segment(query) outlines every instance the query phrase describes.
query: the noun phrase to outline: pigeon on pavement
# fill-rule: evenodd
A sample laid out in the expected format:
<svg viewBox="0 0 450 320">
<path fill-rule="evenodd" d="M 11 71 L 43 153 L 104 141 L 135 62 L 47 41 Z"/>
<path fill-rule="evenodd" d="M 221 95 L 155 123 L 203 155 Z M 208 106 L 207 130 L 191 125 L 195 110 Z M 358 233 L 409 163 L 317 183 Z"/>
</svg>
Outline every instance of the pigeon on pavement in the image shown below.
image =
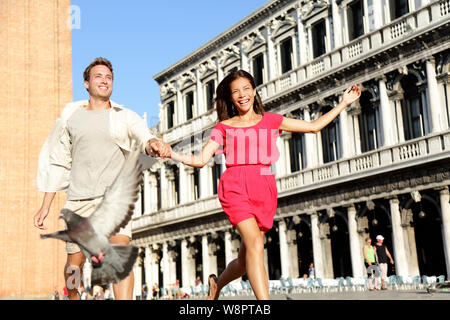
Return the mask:
<svg viewBox="0 0 450 320">
<path fill-rule="evenodd" d="M 67 209 L 61 209 L 60 218 L 64 219 L 68 229 L 49 234 L 41 235 L 41 239 L 53 238 L 76 243 L 86 258 L 94 262 L 91 277 L 91 284 L 97 284 L 118 283 L 130 273 L 138 255 L 138 248 L 130 245 L 118 245 L 109 243 L 109 238 L 125 226 L 131 219 L 138 196 L 139 189 L 142 179 L 142 167 L 139 161 L 139 151 L 133 151 L 128 156 L 121 170 L 111 186 L 106 191 L 102 201 L 94 212 L 86 219 Z"/>
</svg>

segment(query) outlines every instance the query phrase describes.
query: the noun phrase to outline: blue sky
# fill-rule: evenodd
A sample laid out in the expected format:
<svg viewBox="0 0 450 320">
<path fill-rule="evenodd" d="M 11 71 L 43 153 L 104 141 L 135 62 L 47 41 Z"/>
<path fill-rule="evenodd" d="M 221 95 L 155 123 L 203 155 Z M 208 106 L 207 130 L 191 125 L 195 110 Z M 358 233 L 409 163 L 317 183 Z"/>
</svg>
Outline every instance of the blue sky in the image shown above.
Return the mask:
<svg viewBox="0 0 450 320">
<path fill-rule="evenodd" d="M 155 0 L 71 0 L 71 4 L 80 8 L 80 28 L 72 29 L 73 100 L 87 99 L 88 95 L 83 86 L 82 72 L 94 58 L 101 56 L 111 60 L 114 70 L 114 87 L 111 99 L 128 107 L 141 115 L 146 112 L 149 126 L 156 124 L 158 120 L 160 97 L 159 89 L 153 76 L 189 54 L 245 17 L 265 4 L 268 0 L 194 0 L 190 1 L 180 0 L 171 1 Z"/>
</svg>

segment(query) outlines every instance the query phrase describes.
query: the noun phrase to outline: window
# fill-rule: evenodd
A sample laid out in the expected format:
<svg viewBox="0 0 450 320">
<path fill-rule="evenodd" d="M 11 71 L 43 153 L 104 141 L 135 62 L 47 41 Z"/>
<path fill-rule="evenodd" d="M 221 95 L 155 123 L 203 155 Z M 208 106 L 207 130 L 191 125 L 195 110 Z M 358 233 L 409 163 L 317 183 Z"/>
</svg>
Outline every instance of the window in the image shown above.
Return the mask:
<svg viewBox="0 0 450 320">
<path fill-rule="evenodd" d="M 312 31 L 313 53 L 313 58 L 315 58 L 325 54 L 326 50 L 325 43 L 326 30 L 325 25 L 325 20 L 321 20 L 321 21 L 312 26 Z"/>
<path fill-rule="evenodd" d="M 263 77 L 264 63 L 263 54 L 258 54 L 253 60 L 253 78 L 254 76 L 256 86 L 263 84 Z"/>
<path fill-rule="evenodd" d="M 337 158 L 337 123 L 338 119 L 336 118 L 327 126 L 321 131 L 322 146 L 323 154 L 323 162 L 325 163 L 335 161 Z M 328 107 L 326 110 L 322 110 L 322 114 L 324 114 L 330 110 Z"/>
<path fill-rule="evenodd" d="M 174 187 L 173 185 L 174 189 L 173 189 L 175 193 L 173 196 L 174 202 L 175 200 L 175 205 L 179 204 L 180 202 L 180 184 L 179 186 L 180 178 L 180 174 L 178 166 L 174 165 L 172 167 L 171 165 L 171 170 L 173 170 L 174 179 L 173 181 Z"/>
<path fill-rule="evenodd" d="M 186 99 L 185 97 L 186 105 L 186 120 L 189 120 L 193 118 L 193 107 L 194 99 L 193 92 L 190 92 L 186 94 Z"/>
<path fill-rule="evenodd" d="M 349 39 L 350 41 L 359 37 L 364 34 L 363 15 L 364 17 L 363 5 L 362 1 L 356 1 L 349 5 L 348 10 L 348 21 L 349 35 Z"/>
<path fill-rule="evenodd" d="M 207 109 L 208 110 L 212 109 L 213 105 L 214 94 L 215 92 L 215 88 L 214 80 L 210 80 L 212 81 L 207 82 L 205 86 L 206 99 L 206 103 Z"/>
<path fill-rule="evenodd" d="M 417 85 L 417 78 L 412 75 L 404 76 L 400 82 L 402 87 L 404 91 L 404 97 L 401 101 L 402 112 L 403 118 L 403 124 L 405 140 L 408 140 L 420 137 L 424 135 L 423 109 L 421 93 L 419 91 Z"/>
<path fill-rule="evenodd" d="M 390 8 L 391 20 L 394 20 L 408 13 L 409 9 L 408 0 L 390 0 Z"/>
<path fill-rule="evenodd" d="M 213 194 L 217 194 L 218 193 L 218 189 L 220 177 L 222 172 L 221 171 L 221 164 L 216 162 L 212 168 L 212 176 Z"/>
<path fill-rule="evenodd" d="M 157 210 L 160 210 L 161 208 L 161 169 L 158 169 L 157 173 L 156 171 L 156 181 L 157 199 Z"/>
<path fill-rule="evenodd" d="M 292 68 L 292 40 L 293 39 L 289 38 L 280 43 L 281 66 L 281 73 L 289 72 Z"/>
<path fill-rule="evenodd" d="M 167 110 L 167 128 L 169 129 L 173 127 L 174 123 L 174 102 L 172 101 L 168 103 Z"/>
<path fill-rule="evenodd" d="M 289 140 L 290 156 L 291 157 L 290 162 L 291 172 L 295 172 L 300 170 L 305 167 L 304 157 L 302 156 L 303 154 L 303 144 L 304 134 L 298 133 L 293 133 L 291 139 Z"/>
<path fill-rule="evenodd" d="M 199 179 L 199 174 L 200 170 L 198 168 L 194 168 L 193 175 L 193 182 L 194 182 L 193 186 L 194 190 L 193 189 L 194 195 L 194 200 L 196 200 L 200 198 L 200 194 Z"/>
<path fill-rule="evenodd" d="M 376 110 L 374 109 L 370 100 L 371 96 L 368 92 L 364 92 L 361 96 L 360 100 L 361 110 L 359 117 L 360 126 L 359 127 L 360 131 L 361 145 L 361 152 L 367 152 L 373 150 L 377 148 L 377 131 L 376 133 L 377 123 Z"/>
</svg>

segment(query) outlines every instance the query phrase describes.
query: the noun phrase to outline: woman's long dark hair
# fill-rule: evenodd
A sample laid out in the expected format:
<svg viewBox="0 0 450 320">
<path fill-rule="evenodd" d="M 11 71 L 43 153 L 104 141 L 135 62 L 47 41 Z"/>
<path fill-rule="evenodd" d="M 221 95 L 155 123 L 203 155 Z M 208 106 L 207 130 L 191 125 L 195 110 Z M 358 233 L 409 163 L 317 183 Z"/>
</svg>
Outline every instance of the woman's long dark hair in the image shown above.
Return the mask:
<svg viewBox="0 0 450 320">
<path fill-rule="evenodd" d="M 229 73 L 219 84 L 216 90 L 216 100 L 215 98 L 216 109 L 219 121 L 223 121 L 238 115 L 238 110 L 234 105 L 231 99 L 231 93 L 230 84 L 235 80 L 240 77 L 247 78 L 250 82 L 254 90 L 256 87 L 255 82 L 253 76 L 249 73 L 243 70 L 237 70 Z M 256 93 L 253 108 L 256 114 L 264 115 L 264 110 L 263 106 L 262 101 L 257 91 Z"/>
</svg>

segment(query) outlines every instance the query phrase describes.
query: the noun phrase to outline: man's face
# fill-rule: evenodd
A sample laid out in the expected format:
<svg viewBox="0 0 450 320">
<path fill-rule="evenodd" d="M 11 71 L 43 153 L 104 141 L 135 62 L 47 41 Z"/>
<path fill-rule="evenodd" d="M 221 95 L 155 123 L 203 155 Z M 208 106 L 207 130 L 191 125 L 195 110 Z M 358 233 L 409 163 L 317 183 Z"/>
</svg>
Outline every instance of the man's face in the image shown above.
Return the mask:
<svg viewBox="0 0 450 320">
<path fill-rule="evenodd" d="M 89 91 L 90 96 L 101 98 L 109 99 L 112 93 L 113 83 L 113 76 L 109 68 L 104 65 L 97 65 L 90 70 L 90 74 L 89 81 L 85 81 L 84 84 L 85 88 Z"/>
</svg>

